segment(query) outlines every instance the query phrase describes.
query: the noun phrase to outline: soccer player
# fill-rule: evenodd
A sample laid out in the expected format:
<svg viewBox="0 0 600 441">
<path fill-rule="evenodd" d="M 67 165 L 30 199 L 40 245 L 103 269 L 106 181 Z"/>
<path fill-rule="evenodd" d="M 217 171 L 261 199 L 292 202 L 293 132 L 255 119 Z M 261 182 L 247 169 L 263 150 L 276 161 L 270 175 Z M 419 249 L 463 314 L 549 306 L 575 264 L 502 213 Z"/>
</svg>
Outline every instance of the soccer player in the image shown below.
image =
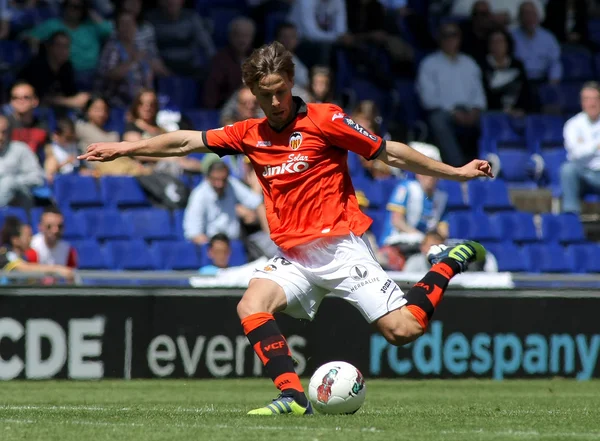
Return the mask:
<svg viewBox="0 0 600 441">
<path fill-rule="evenodd" d="M 92 143 L 80 158 L 91 161 L 108 161 L 123 156 L 183 156 L 193 152 L 214 152 L 220 155 L 246 154 L 261 181 L 272 240 L 279 246 L 279 254 L 264 267 L 256 270 L 237 308 L 245 334 L 281 393 L 271 404 L 249 412 L 256 415 L 311 414 L 313 410 L 305 395 L 288 346 L 272 314 L 282 311 L 294 317 L 312 319 L 325 295 L 329 292 L 348 301 L 393 345 L 405 345 L 422 335 L 451 278 L 465 269 L 469 263 L 485 259 L 485 249 L 477 242 L 467 242 L 433 256 L 431 271 L 405 294 L 386 274 L 361 236 L 372 222 L 359 208 L 347 167 L 347 151 L 352 151 L 370 160 L 377 158 L 390 165 L 421 174 L 461 181 L 493 175 L 488 161 L 476 160 L 458 168 L 430 159 L 402 143 L 382 140 L 354 122 L 339 107 L 329 104 L 307 104 L 292 95 L 294 68 L 291 54 L 279 43 L 275 42 L 255 50 L 242 66 L 243 80 L 256 97 L 266 117 L 246 120 L 224 127 L 203 132 L 178 131 L 135 142 Z"/>
</svg>

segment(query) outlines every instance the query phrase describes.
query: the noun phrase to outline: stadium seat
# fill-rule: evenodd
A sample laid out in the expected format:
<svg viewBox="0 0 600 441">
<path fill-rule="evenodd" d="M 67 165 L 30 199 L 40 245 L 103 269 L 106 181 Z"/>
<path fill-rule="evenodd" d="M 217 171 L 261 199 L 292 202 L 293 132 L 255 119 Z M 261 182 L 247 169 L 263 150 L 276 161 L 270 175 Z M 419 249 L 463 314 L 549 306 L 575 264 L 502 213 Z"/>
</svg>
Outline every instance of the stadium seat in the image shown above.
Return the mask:
<svg viewBox="0 0 600 441">
<path fill-rule="evenodd" d="M 84 222 L 90 235 L 100 240 L 109 240 L 128 239 L 132 237 L 132 230 L 131 225 L 123 221 L 121 213 L 113 209 L 90 209 L 86 210 L 81 210 L 75 215 Z"/>
<path fill-rule="evenodd" d="M 488 246 L 491 252 L 497 260 L 498 266 L 498 271 L 503 272 L 525 272 L 529 270 L 528 259 L 520 248 L 509 242 L 503 242 L 499 244 Z"/>
<path fill-rule="evenodd" d="M 377 240 L 378 244 L 382 244 L 384 238 L 383 235 L 386 221 L 388 214 L 387 210 L 383 209 L 367 209 L 366 214 L 374 221 L 370 229 L 375 236 Z"/>
<path fill-rule="evenodd" d="M 589 51 L 581 48 L 569 48 L 569 46 L 563 46 L 561 56 L 561 60 L 563 68 L 563 81 L 569 81 L 586 80 L 594 77 L 594 70 L 592 56 Z"/>
<path fill-rule="evenodd" d="M 181 210 L 176 210 L 173 212 L 174 232 L 176 236 L 179 240 L 183 240 L 185 239 L 183 227 L 183 222 L 185 210 L 179 209 Z"/>
<path fill-rule="evenodd" d="M 514 147 L 516 146 L 521 147 L 525 147 L 525 139 L 523 135 L 518 132 L 518 120 L 505 113 L 493 112 L 483 113 L 481 120 L 481 137 L 483 141 L 481 146 L 482 154 L 491 153 L 496 153 L 498 148 L 507 146 Z"/>
<path fill-rule="evenodd" d="M 564 273 L 569 272 L 569 264 L 565 257 L 565 250 L 561 245 L 555 244 L 532 244 L 525 247 L 525 252 L 529 255 L 530 270 L 531 272 L 554 273 Z"/>
<path fill-rule="evenodd" d="M 521 243 L 529 243 L 539 241 L 533 215 L 525 212 L 502 212 L 491 216 L 490 220 L 493 228 L 499 235 L 500 240 L 505 241 Z"/>
<path fill-rule="evenodd" d="M 147 209 L 139 209 L 127 211 L 122 214 L 123 220 L 131 226 L 134 237 L 140 238 L 146 240 L 174 240 L 176 237 L 171 220 L 170 212 L 164 209 L 152 208 Z"/>
<path fill-rule="evenodd" d="M 150 249 L 154 254 L 156 259 L 159 264 L 161 269 L 168 270 L 198 270 L 201 266 L 200 258 L 198 252 L 198 247 L 191 242 L 183 241 L 157 241 L 152 244 Z"/>
<path fill-rule="evenodd" d="M 169 76 L 167 77 L 160 77 L 158 80 L 158 91 L 161 96 L 161 100 L 167 97 L 167 102 L 162 104 L 165 106 L 178 109 L 178 110 L 196 108 L 199 106 L 197 81 L 195 79 L 181 76 Z"/>
<path fill-rule="evenodd" d="M 499 176 L 507 182 L 512 187 L 526 187 L 535 186 L 533 179 L 533 170 L 535 166 L 529 151 L 521 149 L 500 149 L 497 154 L 500 161 L 500 167 Z"/>
<path fill-rule="evenodd" d="M 359 177 L 353 179 L 355 189 L 363 192 L 369 201 L 369 208 L 377 209 L 380 208 L 385 208 L 393 190 L 389 192 L 389 184 L 385 184 L 380 180 L 373 180 L 366 178 L 357 178 Z"/>
<path fill-rule="evenodd" d="M 553 196 L 557 197 L 561 195 L 560 180 L 560 169 L 562 165 L 566 160 L 566 148 L 557 148 L 555 149 L 543 149 L 541 155 L 544 162 L 544 179 L 550 187 L 553 193 Z"/>
<path fill-rule="evenodd" d="M 76 250 L 78 258 L 78 268 L 82 269 L 95 270 L 109 269 L 110 265 L 108 263 L 104 252 L 96 240 L 86 239 L 87 240 L 72 241 L 71 244 Z"/>
<path fill-rule="evenodd" d="M 240 240 L 231 240 L 230 244 L 231 248 L 231 254 L 229 262 L 229 267 L 239 266 L 248 263 L 246 252 L 243 242 Z M 201 266 L 209 265 L 213 263 L 212 262 L 208 255 L 208 244 L 205 244 L 200 247 L 200 258 Z"/>
<path fill-rule="evenodd" d="M 144 191 L 138 182 L 135 177 L 117 176 L 106 176 L 100 178 L 101 197 L 106 206 L 115 208 L 146 207 L 150 205 L 148 198 Z"/>
<path fill-rule="evenodd" d="M 158 262 L 155 261 L 153 254 L 149 252 L 148 247 L 144 241 L 137 239 L 132 240 L 122 240 L 110 241 L 105 244 L 105 250 L 109 259 L 113 269 L 126 270 L 155 270 L 159 269 Z"/>
<path fill-rule="evenodd" d="M 549 243 L 554 243 L 558 242 L 567 244 L 572 243 L 580 243 L 585 241 L 585 236 L 582 224 L 578 216 L 574 214 L 566 213 L 558 215 L 548 214 L 542 214 L 542 241 Z"/>
<path fill-rule="evenodd" d="M 125 117 L 126 109 L 117 107 L 113 107 L 110 112 L 109 119 L 106 124 L 104 128 L 108 131 L 117 131 L 121 136 L 124 132 L 125 126 Z"/>
<path fill-rule="evenodd" d="M 547 84 L 541 85 L 538 90 L 540 101 L 543 107 L 549 107 L 556 111 L 559 111 L 565 114 L 573 114 L 578 113 L 581 109 L 579 98 L 582 83 L 564 83 L 559 85 Z"/>
<path fill-rule="evenodd" d="M 562 145 L 564 141 L 563 138 L 563 128 L 566 121 L 562 116 L 550 115 L 529 115 L 526 120 L 526 136 L 528 148 L 532 153 L 540 153 L 545 146 L 552 145 Z"/>
<path fill-rule="evenodd" d="M 218 110 L 206 109 L 187 109 L 182 111 L 182 113 L 185 117 L 189 118 L 195 130 L 203 131 L 220 127 L 220 115 Z"/>
<path fill-rule="evenodd" d="M 2 39 L 0 42 L 0 51 L 1 57 L 0 61 L 7 66 L 20 66 L 25 64 L 31 56 L 29 46 L 24 41 L 16 40 Z"/>
<path fill-rule="evenodd" d="M 57 175 L 54 180 L 53 189 L 54 194 L 57 205 L 63 209 L 73 209 L 87 207 L 99 207 L 103 205 L 102 199 L 98 187 L 98 183 L 96 179 L 90 176 L 80 176 L 76 174 L 66 174 L 62 175 Z"/>
<path fill-rule="evenodd" d="M 449 229 L 449 237 L 455 239 L 461 239 L 474 240 L 482 242 L 497 242 L 500 238 L 498 232 L 493 229 L 487 214 L 483 212 L 476 211 L 474 212 L 458 212 L 450 213 L 448 217 Z"/>
<path fill-rule="evenodd" d="M 498 179 L 494 180 L 473 180 L 468 183 L 468 188 L 469 202 L 472 208 L 477 209 L 483 209 L 487 211 L 492 211 L 513 210 L 513 208 L 505 182 L 501 180 Z"/>
<path fill-rule="evenodd" d="M 466 187 L 462 184 L 456 181 L 440 180 L 438 183 L 438 189 L 447 193 L 448 197 L 446 204 L 446 208 L 449 212 L 465 210 L 469 208 L 466 197 Z"/>
<path fill-rule="evenodd" d="M 569 272 L 574 273 L 581 273 L 594 272 L 589 270 L 594 264 L 590 265 L 591 261 L 590 261 L 593 257 L 593 249 L 596 245 L 588 244 L 573 244 L 575 245 L 570 245 L 565 248 L 565 258 L 569 265 Z"/>
<path fill-rule="evenodd" d="M 25 209 L 18 207 L 14 207 L 9 206 L 0 208 L 0 228 L 4 223 L 5 217 L 12 216 L 17 217 L 20 221 L 26 224 L 29 224 L 29 220 Z"/>
</svg>

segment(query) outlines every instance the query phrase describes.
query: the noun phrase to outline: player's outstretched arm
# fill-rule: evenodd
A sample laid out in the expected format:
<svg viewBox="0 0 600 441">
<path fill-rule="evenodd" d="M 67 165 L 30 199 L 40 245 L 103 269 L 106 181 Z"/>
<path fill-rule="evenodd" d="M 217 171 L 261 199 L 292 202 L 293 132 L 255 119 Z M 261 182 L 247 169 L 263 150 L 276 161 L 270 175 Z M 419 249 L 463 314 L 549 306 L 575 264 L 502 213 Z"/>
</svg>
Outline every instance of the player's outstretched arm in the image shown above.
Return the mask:
<svg viewBox="0 0 600 441">
<path fill-rule="evenodd" d="M 203 143 L 202 131 L 180 130 L 160 135 L 149 139 L 132 142 L 102 142 L 89 145 L 86 152 L 78 157 L 78 159 L 92 161 L 98 161 L 103 162 L 110 161 L 123 156 L 139 156 L 162 157 L 184 156 L 193 152 L 206 153 L 210 151 Z"/>
<path fill-rule="evenodd" d="M 385 148 L 377 158 L 393 167 L 399 168 L 419 174 L 432 176 L 445 179 L 460 181 L 465 181 L 480 177 L 493 177 L 491 166 L 488 161 L 476 159 L 461 167 L 454 167 L 432 159 L 424 155 L 405 144 L 392 141 L 388 141 Z"/>
</svg>

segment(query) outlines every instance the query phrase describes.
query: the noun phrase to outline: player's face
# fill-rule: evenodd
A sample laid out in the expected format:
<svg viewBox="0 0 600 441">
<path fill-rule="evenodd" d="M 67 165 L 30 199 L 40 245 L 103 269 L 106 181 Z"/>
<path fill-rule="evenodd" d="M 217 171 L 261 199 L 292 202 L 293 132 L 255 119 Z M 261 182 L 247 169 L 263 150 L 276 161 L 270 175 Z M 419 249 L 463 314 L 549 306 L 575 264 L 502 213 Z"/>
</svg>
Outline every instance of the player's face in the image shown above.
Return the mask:
<svg viewBox="0 0 600 441">
<path fill-rule="evenodd" d="M 600 115 L 600 92 L 595 89 L 591 88 L 587 88 L 582 90 L 581 95 L 581 101 L 582 109 L 592 120 L 596 120 Z"/>
<path fill-rule="evenodd" d="M 218 195 L 222 195 L 226 187 L 229 174 L 227 169 L 215 169 L 210 172 L 207 178 L 210 184 Z"/>
<path fill-rule="evenodd" d="M 214 265 L 219 268 L 227 268 L 229 263 L 230 253 L 231 253 L 229 245 L 225 242 L 217 240 L 213 243 L 208 252 L 209 256 L 213 262 Z"/>
<path fill-rule="evenodd" d="M 282 127 L 288 123 L 292 116 L 293 107 L 292 94 L 293 81 L 289 79 L 287 73 L 281 74 L 273 74 L 265 76 L 254 87 L 253 92 L 257 99 L 259 105 L 265 114 L 270 125 L 275 128 Z"/>
<path fill-rule="evenodd" d="M 25 114 L 29 112 L 34 110 L 38 105 L 38 101 L 35 95 L 33 87 L 26 85 L 22 85 L 20 86 L 14 87 L 11 93 L 11 105 L 15 111 L 19 114 Z"/>
<path fill-rule="evenodd" d="M 63 237 L 62 236 L 64 225 L 64 219 L 62 215 L 55 213 L 45 213 L 42 217 L 40 222 L 39 229 L 44 236 L 46 243 L 51 246 L 55 244 L 59 240 Z"/>
</svg>

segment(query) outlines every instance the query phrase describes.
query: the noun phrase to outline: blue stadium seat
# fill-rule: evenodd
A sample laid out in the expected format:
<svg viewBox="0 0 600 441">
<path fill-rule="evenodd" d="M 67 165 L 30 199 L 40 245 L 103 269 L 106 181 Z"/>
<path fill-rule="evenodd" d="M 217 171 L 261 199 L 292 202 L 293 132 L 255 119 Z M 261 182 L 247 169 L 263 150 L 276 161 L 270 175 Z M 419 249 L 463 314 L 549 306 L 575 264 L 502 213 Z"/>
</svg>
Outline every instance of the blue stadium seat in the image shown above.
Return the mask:
<svg viewBox="0 0 600 441">
<path fill-rule="evenodd" d="M 132 240 L 120 240 L 110 241 L 105 244 L 105 250 L 109 259 L 113 269 L 126 270 L 155 270 L 159 269 L 159 264 L 155 260 L 153 255 L 149 252 L 148 247 L 144 241 L 137 239 Z"/>
<path fill-rule="evenodd" d="M 542 241 L 550 243 L 554 243 L 558 242 L 567 244 L 572 243 L 580 243 L 585 241 L 585 236 L 582 224 L 578 216 L 570 213 L 565 213 L 560 215 L 544 214 L 542 216 Z"/>
<path fill-rule="evenodd" d="M 79 218 L 86 224 L 89 235 L 100 240 L 112 240 L 127 239 L 131 238 L 133 234 L 131 225 L 123 221 L 121 213 L 113 209 L 89 209 L 87 210 L 80 210 L 75 216 Z"/>
<path fill-rule="evenodd" d="M 538 90 L 539 95 L 542 106 L 549 106 L 558 110 L 565 114 L 573 114 L 577 113 L 581 110 L 579 97 L 582 83 L 565 83 L 557 85 L 545 84 L 540 86 Z"/>
<path fill-rule="evenodd" d="M 560 180 L 560 170 L 562 165 L 566 160 L 566 152 L 565 148 L 557 148 L 555 149 L 546 149 L 542 151 L 541 155 L 544 161 L 544 178 L 549 185 L 553 193 L 553 196 L 557 197 L 561 195 Z"/>
<path fill-rule="evenodd" d="M 589 244 L 573 244 L 575 245 L 570 245 L 565 248 L 565 258 L 569 265 L 569 272 L 576 273 L 581 273 L 594 272 L 593 268 L 595 264 L 600 271 L 600 261 L 596 264 L 592 262 L 595 245 Z"/>
<path fill-rule="evenodd" d="M 387 210 L 383 209 L 367 209 L 365 213 L 374 221 L 370 229 L 375 236 L 379 244 L 382 244 L 384 238 L 383 235 L 386 222 L 388 214 Z"/>
<path fill-rule="evenodd" d="M 108 263 L 104 252 L 96 240 L 86 239 L 87 240 L 72 241 L 71 244 L 76 250 L 78 257 L 78 268 L 82 269 L 95 270 L 109 269 L 111 267 Z"/>
<path fill-rule="evenodd" d="M 213 40 L 217 48 L 226 47 L 228 44 L 228 39 L 229 25 L 231 21 L 239 16 L 243 15 L 243 11 L 236 7 L 222 7 L 219 1 L 219 7 L 212 6 L 209 11 L 209 18 L 211 19 L 213 26 Z"/>
<path fill-rule="evenodd" d="M 152 208 L 147 209 L 138 209 L 128 211 L 122 214 L 123 220 L 131 226 L 134 237 L 140 238 L 146 240 L 174 240 L 176 237 L 171 220 L 170 212 L 164 209 Z"/>
<path fill-rule="evenodd" d="M 0 227 L 2 226 L 6 217 L 11 216 L 17 217 L 22 222 L 29 225 L 29 220 L 26 212 L 24 208 L 7 206 L 0 208 Z"/>
<path fill-rule="evenodd" d="M 518 121 L 507 114 L 496 112 L 489 112 L 483 114 L 481 118 L 481 137 L 483 141 L 481 148 L 483 154 L 488 153 L 496 153 L 499 147 L 507 146 L 514 147 L 516 146 L 521 147 L 525 146 L 525 138 L 518 130 Z"/>
<path fill-rule="evenodd" d="M 200 258 L 198 252 L 198 247 L 191 242 L 183 241 L 159 241 L 153 243 L 149 249 L 153 252 L 156 260 L 160 263 L 160 268 L 167 270 L 198 270 L 201 266 Z"/>
<path fill-rule="evenodd" d="M 0 42 L 0 62 L 9 66 L 20 66 L 25 64 L 31 56 L 29 46 L 24 41 L 18 40 L 1 39 Z"/>
<path fill-rule="evenodd" d="M 54 180 L 53 189 L 56 202 L 63 209 L 89 207 L 98 207 L 104 205 L 98 189 L 98 183 L 95 178 L 88 176 L 80 176 L 76 174 L 65 174 L 63 175 L 57 175 Z"/>
<path fill-rule="evenodd" d="M 229 262 L 229 267 L 239 266 L 248 263 L 245 247 L 241 240 L 231 240 L 230 244 L 231 248 L 231 254 Z M 212 262 L 208 255 L 208 243 L 200 247 L 200 256 L 201 266 L 209 265 L 213 263 Z"/>
<path fill-rule="evenodd" d="M 448 196 L 446 207 L 448 212 L 465 210 L 469 208 L 465 195 L 465 191 L 462 184 L 456 181 L 440 180 L 438 183 L 438 188 L 442 191 L 446 192 Z"/>
<path fill-rule="evenodd" d="M 174 228 L 174 232 L 177 238 L 182 240 L 185 239 L 183 227 L 184 212 L 186 212 L 182 209 L 178 210 L 175 210 L 173 213 Z"/>
<path fill-rule="evenodd" d="M 535 183 L 532 179 L 533 175 L 534 162 L 531 158 L 531 154 L 529 151 L 521 149 L 500 149 L 497 154 L 500 161 L 500 167 L 499 176 L 503 178 L 511 187 L 535 187 Z"/>
<path fill-rule="evenodd" d="M 545 146 L 552 145 L 562 145 L 564 141 L 563 138 L 563 127 L 565 123 L 565 118 L 561 116 L 551 115 L 529 115 L 526 120 L 526 137 L 529 150 L 533 153 L 539 153 Z"/>
<path fill-rule="evenodd" d="M 524 248 L 529 257 L 530 267 L 530 271 L 534 272 L 551 273 L 565 273 L 570 271 L 569 264 L 565 257 L 565 251 L 562 246 L 554 243 L 555 244 L 532 244 Z"/>
<path fill-rule="evenodd" d="M 423 118 L 423 110 L 413 81 L 404 80 L 395 82 L 395 90 L 398 96 L 398 100 L 399 104 L 398 109 L 398 120 L 403 122 L 410 126 L 414 125 L 415 123 Z"/>
<path fill-rule="evenodd" d="M 198 97 L 198 87 L 196 79 L 179 76 L 169 76 L 167 77 L 160 77 L 158 80 L 158 91 L 162 97 L 168 97 L 168 101 L 165 105 L 172 108 L 177 108 L 178 110 L 185 109 L 197 108 L 199 104 Z"/>
<path fill-rule="evenodd" d="M 482 242 L 497 242 L 500 238 L 498 232 L 493 229 L 488 215 L 483 212 L 476 211 L 472 212 L 456 212 L 452 213 L 448 216 L 449 230 L 449 237 L 455 239 L 463 239 L 474 240 Z"/>
<path fill-rule="evenodd" d="M 586 270 L 590 273 L 600 273 L 600 245 L 596 244 L 589 244 L 587 249 L 588 255 Z"/>
<path fill-rule="evenodd" d="M 117 107 L 113 107 L 110 112 L 109 119 L 106 124 L 104 128 L 108 131 L 117 131 L 121 136 L 124 132 L 125 126 L 125 117 L 126 109 Z"/>
<path fill-rule="evenodd" d="M 497 231 L 499 236 L 502 241 L 513 241 L 519 243 L 527 243 L 539 241 L 533 215 L 525 212 L 503 212 L 496 214 L 490 218 L 492 224 L 492 228 Z"/>
<path fill-rule="evenodd" d="M 385 208 L 388 201 L 391 196 L 391 192 L 387 192 L 388 187 L 379 180 L 373 180 L 365 178 L 353 178 L 355 189 L 363 192 L 369 201 L 369 208 L 377 209 L 378 208 Z"/>
<path fill-rule="evenodd" d="M 206 109 L 187 109 L 182 111 L 183 115 L 189 118 L 195 130 L 203 131 L 220 127 L 220 114 L 218 110 Z"/>
<path fill-rule="evenodd" d="M 135 177 L 117 176 L 105 176 L 100 178 L 101 195 L 105 205 L 109 207 L 119 208 L 138 207 L 146 207 L 150 205 L 149 201 L 144 191 L 138 182 Z"/>
<path fill-rule="evenodd" d="M 508 190 L 504 181 L 497 179 L 495 180 L 473 180 L 468 183 L 468 187 L 469 201 L 472 208 L 477 209 L 483 209 L 487 211 L 492 211 L 513 210 L 512 202 L 510 200 Z"/>
<path fill-rule="evenodd" d="M 509 242 L 503 242 L 496 245 L 488 245 L 490 251 L 496 259 L 498 264 L 498 271 L 503 272 L 525 272 L 529 270 L 528 259 L 520 248 Z"/>
<path fill-rule="evenodd" d="M 594 77 L 594 70 L 592 56 L 590 52 L 584 49 L 576 48 L 578 49 L 569 49 L 568 46 L 563 46 L 561 56 L 561 60 L 563 67 L 563 80 L 566 81 L 587 80 Z"/>
</svg>

